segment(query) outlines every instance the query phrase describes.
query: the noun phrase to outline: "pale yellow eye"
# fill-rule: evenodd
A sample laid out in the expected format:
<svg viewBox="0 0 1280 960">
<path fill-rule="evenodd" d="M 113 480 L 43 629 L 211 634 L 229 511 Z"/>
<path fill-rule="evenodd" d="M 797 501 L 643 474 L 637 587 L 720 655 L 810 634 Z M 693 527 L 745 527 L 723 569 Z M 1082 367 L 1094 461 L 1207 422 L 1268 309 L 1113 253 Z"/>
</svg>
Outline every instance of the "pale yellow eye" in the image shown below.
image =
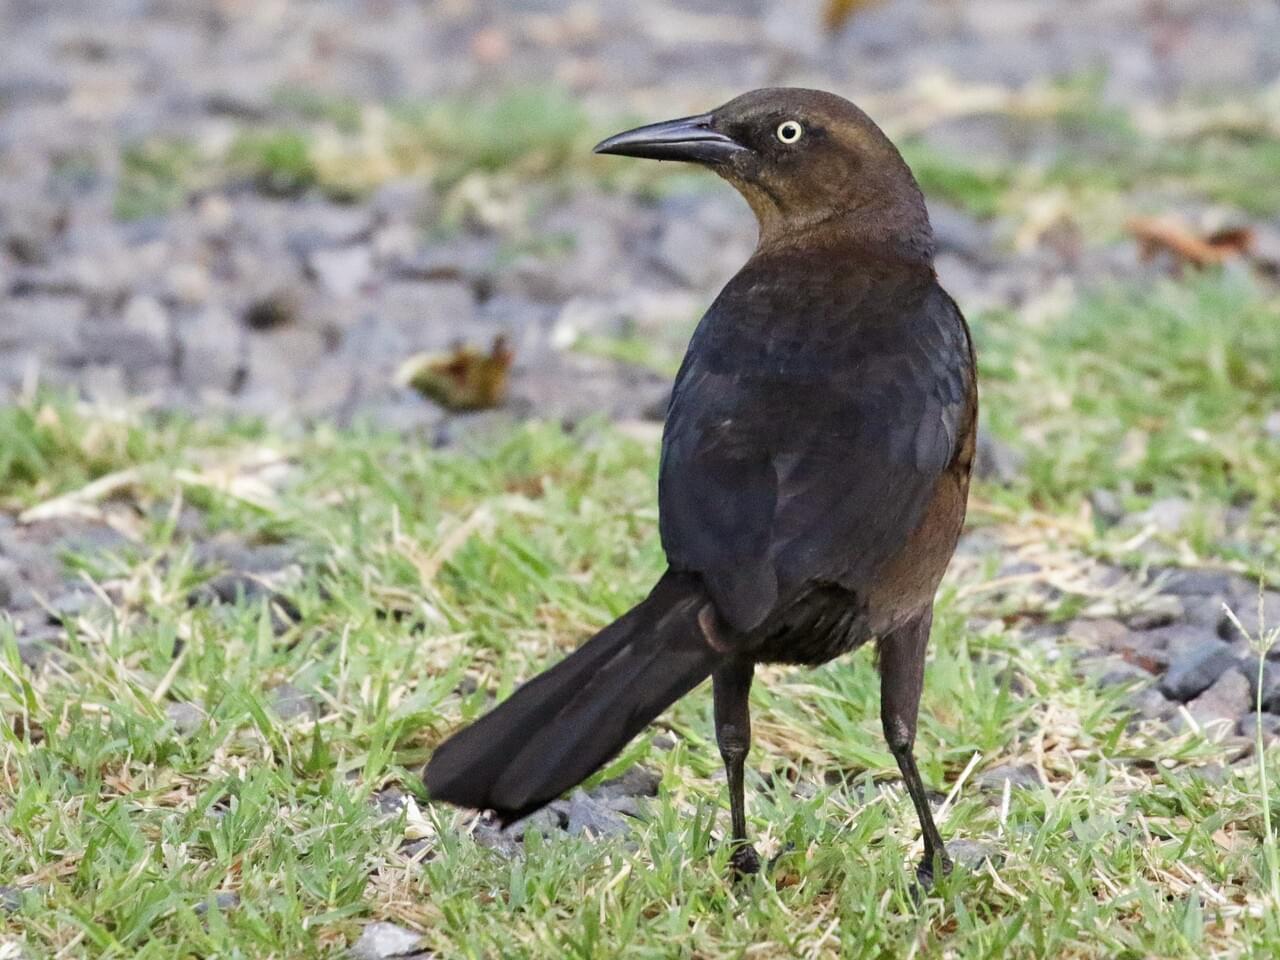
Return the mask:
<svg viewBox="0 0 1280 960">
<path fill-rule="evenodd" d="M 776 130 L 776 135 L 780 142 L 788 145 L 793 144 L 800 140 L 803 134 L 803 128 L 800 123 L 794 120 L 788 120 L 781 123 Z"/>
</svg>

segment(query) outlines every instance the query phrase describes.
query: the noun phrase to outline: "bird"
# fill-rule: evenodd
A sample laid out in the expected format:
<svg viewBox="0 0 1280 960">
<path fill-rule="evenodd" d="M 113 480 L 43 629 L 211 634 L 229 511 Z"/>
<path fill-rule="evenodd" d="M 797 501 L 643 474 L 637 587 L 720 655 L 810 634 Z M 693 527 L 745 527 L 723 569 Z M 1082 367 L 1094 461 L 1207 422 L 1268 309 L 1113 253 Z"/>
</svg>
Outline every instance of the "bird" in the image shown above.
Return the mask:
<svg viewBox="0 0 1280 960">
<path fill-rule="evenodd" d="M 880 680 L 882 728 L 920 822 L 924 855 L 915 872 L 925 886 L 952 867 L 913 754 L 935 595 L 964 526 L 979 404 L 974 353 L 967 322 L 936 276 L 932 231 L 922 191 L 898 149 L 866 113 L 835 93 L 799 88 L 765 88 L 744 94 L 709 112 L 639 127 L 605 139 L 594 148 L 600 154 L 691 163 L 709 169 L 737 189 L 755 215 L 758 231 L 755 251 L 714 300 L 697 326 L 675 379 L 664 425 L 658 477 L 659 532 L 668 567 L 643 601 L 435 750 L 423 773 L 430 799 L 493 812 L 504 825 L 529 815 L 590 776 L 671 704 L 711 677 L 715 735 L 726 773 L 730 810 L 729 865 L 738 876 L 759 872 L 761 862 L 747 831 L 743 775 L 751 737 L 749 695 L 757 663 L 816 665 L 873 643 Z"/>
</svg>

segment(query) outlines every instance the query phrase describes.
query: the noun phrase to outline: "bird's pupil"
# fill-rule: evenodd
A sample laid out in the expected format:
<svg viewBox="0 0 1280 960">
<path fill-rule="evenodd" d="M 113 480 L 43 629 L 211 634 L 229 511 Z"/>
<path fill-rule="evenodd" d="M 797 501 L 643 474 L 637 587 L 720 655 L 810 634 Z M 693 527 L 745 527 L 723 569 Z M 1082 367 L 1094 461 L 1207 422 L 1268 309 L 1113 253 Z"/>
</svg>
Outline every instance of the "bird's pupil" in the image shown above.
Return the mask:
<svg viewBox="0 0 1280 960">
<path fill-rule="evenodd" d="M 790 144 L 795 142 L 800 138 L 802 131 L 800 125 L 794 121 L 785 121 L 779 127 L 777 133 L 779 138 L 782 142 Z"/>
</svg>

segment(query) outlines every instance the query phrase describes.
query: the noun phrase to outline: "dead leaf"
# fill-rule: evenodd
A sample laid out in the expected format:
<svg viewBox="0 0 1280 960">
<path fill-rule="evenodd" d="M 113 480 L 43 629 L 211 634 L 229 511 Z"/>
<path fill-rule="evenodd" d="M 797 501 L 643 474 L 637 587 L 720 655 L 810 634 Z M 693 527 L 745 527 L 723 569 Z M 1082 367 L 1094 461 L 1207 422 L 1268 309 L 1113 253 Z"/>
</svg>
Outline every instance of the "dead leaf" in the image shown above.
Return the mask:
<svg viewBox="0 0 1280 960">
<path fill-rule="evenodd" d="M 1126 225 L 1126 230 L 1138 241 L 1142 258 L 1147 261 L 1161 253 L 1170 253 L 1179 260 L 1199 268 L 1223 264 L 1230 259 L 1248 255 L 1253 245 L 1253 231 L 1246 227 L 1226 229 L 1202 236 L 1198 234 L 1186 223 L 1171 217 L 1133 217 Z"/>
<path fill-rule="evenodd" d="M 880 0 L 826 0 L 823 12 L 823 23 L 826 30 L 833 33 L 839 31 L 859 9 L 873 5 Z"/>
<path fill-rule="evenodd" d="M 500 406 L 506 399 L 509 372 L 514 355 L 504 336 L 498 335 L 487 354 L 469 345 L 459 345 L 447 354 L 419 354 L 408 359 L 397 374 L 397 382 L 409 386 L 451 410 L 477 410 Z"/>
</svg>

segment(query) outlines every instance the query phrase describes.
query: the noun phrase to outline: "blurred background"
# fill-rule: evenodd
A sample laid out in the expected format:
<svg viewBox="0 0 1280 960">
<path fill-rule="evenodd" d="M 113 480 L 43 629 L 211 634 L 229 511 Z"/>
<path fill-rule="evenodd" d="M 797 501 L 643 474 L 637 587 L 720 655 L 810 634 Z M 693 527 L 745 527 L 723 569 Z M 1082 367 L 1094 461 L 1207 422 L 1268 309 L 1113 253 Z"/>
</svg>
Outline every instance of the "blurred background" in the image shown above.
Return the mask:
<svg viewBox="0 0 1280 960">
<path fill-rule="evenodd" d="M 0 956 L 451 956 L 540 957 L 685 956 L 1280 956 L 1280 857 L 1268 815 L 1280 730 L 1280 5 L 1273 0 L 511 0 L 0 0 Z M 972 323 L 981 372 L 982 440 L 967 529 L 938 598 L 917 755 L 958 868 L 938 897 L 907 886 L 916 826 L 880 731 L 878 676 L 865 655 L 807 672 L 768 667 L 754 691 L 749 806 L 773 884 L 748 901 L 725 887 L 721 772 L 705 694 L 687 697 L 584 790 L 536 815 L 529 834 L 429 804 L 417 772 L 439 740 L 631 606 L 664 569 L 653 503 L 658 441 L 671 376 L 700 313 L 753 249 L 755 225 L 737 194 L 707 171 L 591 154 L 594 142 L 631 125 L 701 111 L 767 83 L 818 86 L 855 99 L 898 141 L 926 191 L 938 241 L 937 271 Z"/>
<path fill-rule="evenodd" d="M 409 0 L 6 0 L 0 15 L 0 395 L 12 399 L 42 387 L 69 388 L 93 402 L 289 418 L 359 419 L 448 440 L 448 408 L 503 404 L 506 416 L 661 418 L 667 378 L 698 315 L 751 250 L 755 226 L 737 195 L 706 173 L 590 155 L 594 141 L 627 125 L 707 109 L 748 88 L 779 83 L 829 88 L 861 103 L 903 146 L 930 197 L 943 280 L 971 316 L 1010 310 L 1024 330 L 1067 310 L 1083 288 L 1224 262 L 1274 275 L 1280 253 L 1280 7 L 1269 0 L 747 0 L 743 2 Z"/>
</svg>

